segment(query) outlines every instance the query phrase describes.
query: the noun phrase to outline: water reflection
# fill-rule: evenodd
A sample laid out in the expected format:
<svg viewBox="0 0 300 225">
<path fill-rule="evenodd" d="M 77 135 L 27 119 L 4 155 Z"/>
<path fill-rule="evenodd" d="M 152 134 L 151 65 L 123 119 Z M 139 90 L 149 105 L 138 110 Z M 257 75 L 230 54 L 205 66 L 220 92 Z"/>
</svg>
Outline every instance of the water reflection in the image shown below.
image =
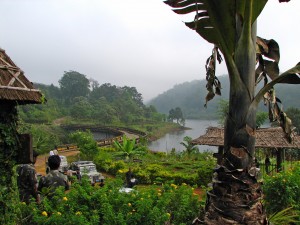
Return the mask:
<svg viewBox="0 0 300 225">
<path fill-rule="evenodd" d="M 165 136 L 157 140 L 150 143 L 149 143 L 148 147 L 152 150 L 154 151 L 171 152 L 172 148 L 176 148 L 175 149 L 178 153 L 186 148 L 179 143 L 182 142 L 185 136 L 189 136 L 193 139 L 197 138 L 202 135 L 206 133 L 206 128 L 210 126 L 218 126 L 218 122 L 215 120 L 186 120 L 186 124 L 185 126 L 190 128 L 192 129 L 186 130 L 177 131 L 170 133 L 166 134 Z M 216 152 L 217 151 L 217 147 L 211 146 L 198 146 L 200 150 L 200 151 L 204 151 L 208 150 Z"/>
</svg>

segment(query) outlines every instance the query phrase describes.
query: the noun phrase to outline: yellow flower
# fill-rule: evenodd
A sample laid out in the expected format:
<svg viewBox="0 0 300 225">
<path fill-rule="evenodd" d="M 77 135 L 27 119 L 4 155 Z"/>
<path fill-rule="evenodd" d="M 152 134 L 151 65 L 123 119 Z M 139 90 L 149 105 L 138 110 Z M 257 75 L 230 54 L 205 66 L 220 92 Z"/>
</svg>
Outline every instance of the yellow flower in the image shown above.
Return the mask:
<svg viewBox="0 0 300 225">
<path fill-rule="evenodd" d="M 133 205 L 130 203 L 128 203 L 128 206 L 131 207 Z"/>
<path fill-rule="evenodd" d="M 78 211 L 74 214 L 76 215 L 80 215 L 83 214 L 79 211 Z"/>
<path fill-rule="evenodd" d="M 171 215 L 170 213 L 166 213 L 166 214 L 169 218 Z"/>
<path fill-rule="evenodd" d="M 56 213 L 59 215 L 61 215 L 61 213 L 59 212 Z"/>
<path fill-rule="evenodd" d="M 139 199 L 142 200 L 143 200 L 143 198 Z"/>
<path fill-rule="evenodd" d="M 67 197 L 63 197 L 63 201 L 67 201 L 68 200 Z"/>
<path fill-rule="evenodd" d="M 43 216 L 47 217 L 48 215 L 46 211 L 43 211 L 42 214 Z"/>
<path fill-rule="evenodd" d="M 163 190 L 159 189 L 158 188 L 158 192 L 161 192 Z"/>
<path fill-rule="evenodd" d="M 158 196 L 161 196 L 161 193 L 158 193 Z"/>
<path fill-rule="evenodd" d="M 171 184 L 172 187 L 177 188 L 177 185 L 175 184 Z"/>
<path fill-rule="evenodd" d="M 26 205 L 26 203 L 24 202 L 21 203 L 24 205 Z"/>
<path fill-rule="evenodd" d="M 188 185 L 186 183 L 182 183 L 183 187 L 184 186 Z"/>
</svg>

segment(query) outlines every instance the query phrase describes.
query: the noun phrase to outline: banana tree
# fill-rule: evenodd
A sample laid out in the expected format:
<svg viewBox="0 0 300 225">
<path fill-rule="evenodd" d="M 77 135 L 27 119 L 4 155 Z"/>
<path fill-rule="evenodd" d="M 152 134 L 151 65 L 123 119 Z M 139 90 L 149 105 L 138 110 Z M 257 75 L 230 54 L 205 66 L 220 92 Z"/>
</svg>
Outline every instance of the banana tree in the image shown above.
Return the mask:
<svg viewBox="0 0 300 225">
<path fill-rule="evenodd" d="M 124 158 L 129 164 L 133 162 L 133 158 L 136 156 L 140 156 L 146 154 L 146 150 L 147 150 L 146 146 L 137 144 L 135 139 L 128 139 L 125 134 L 124 136 L 123 134 L 122 141 L 123 142 L 113 141 L 113 145 L 114 147 L 117 151 L 117 155 L 120 156 L 124 157 Z"/>
<path fill-rule="evenodd" d="M 300 63 L 286 72 L 279 74 L 278 64 L 280 57 L 278 44 L 273 40 L 267 40 L 257 36 L 256 28 L 257 24 L 257 19 L 265 6 L 268 0 L 168 0 L 164 2 L 172 7 L 174 12 L 180 14 L 196 13 L 193 21 L 184 23 L 188 27 L 194 30 L 203 38 L 213 45 L 213 51 L 206 63 L 207 94 L 206 103 L 217 94 L 221 94 L 221 84 L 215 75 L 217 60 L 220 64 L 224 57 L 228 72 L 230 84 L 229 103 L 229 112 L 226 119 L 224 143 L 224 152 L 222 162 L 214 171 L 213 184 L 212 190 L 207 193 L 204 224 L 268 224 L 266 214 L 261 202 L 262 198 L 261 185 L 257 180 L 253 172 L 253 159 L 255 147 L 256 113 L 259 102 L 264 99 L 269 106 L 270 118 L 273 121 L 277 120 L 291 141 L 293 136 L 293 129 L 290 121 L 280 107 L 280 100 L 275 96 L 274 85 L 278 83 L 288 83 L 299 84 Z M 261 81 L 265 81 L 261 90 L 256 90 L 256 84 Z"/>
</svg>

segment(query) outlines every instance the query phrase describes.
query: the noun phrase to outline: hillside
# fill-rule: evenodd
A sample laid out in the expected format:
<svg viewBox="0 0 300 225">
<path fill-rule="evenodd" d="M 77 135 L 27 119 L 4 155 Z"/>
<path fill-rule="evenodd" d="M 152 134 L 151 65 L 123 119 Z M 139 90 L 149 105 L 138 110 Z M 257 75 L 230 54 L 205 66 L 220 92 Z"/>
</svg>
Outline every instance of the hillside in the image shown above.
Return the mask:
<svg viewBox="0 0 300 225">
<path fill-rule="evenodd" d="M 222 96 L 217 96 L 212 100 L 208 103 L 207 108 L 204 107 L 206 94 L 207 94 L 206 85 L 206 80 L 196 80 L 176 85 L 172 88 L 159 95 L 155 98 L 148 102 L 147 105 L 151 105 L 155 106 L 158 111 L 162 113 L 168 114 L 170 109 L 177 107 L 181 108 L 184 114 L 185 118 L 194 119 L 214 119 L 217 117 L 216 113 L 218 105 L 219 99 L 228 99 L 229 91 L 229 82 L 227 76 L 223 75 L 223 76 L 218 77 L 222 85 Z M 284 84 L 280 84 L 275 86 L 277 96 L 282 102 L 285 110 L 289 107 L 293 107 L 300 108 L 300 103 L 297 99 L 300 93 L 300 86 Z M 261 104 L 260 110 L 263 111 L 268 110 Z"/>
</svg>

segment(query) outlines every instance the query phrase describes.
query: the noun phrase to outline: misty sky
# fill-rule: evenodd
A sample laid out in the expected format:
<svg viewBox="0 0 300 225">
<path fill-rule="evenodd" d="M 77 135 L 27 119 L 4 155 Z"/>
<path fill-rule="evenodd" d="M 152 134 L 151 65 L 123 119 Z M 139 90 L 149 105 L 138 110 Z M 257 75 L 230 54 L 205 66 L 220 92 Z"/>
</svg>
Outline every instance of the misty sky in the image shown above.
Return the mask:
<svg viewBox="0 0 300 225">
<path fill-rule="evenodd" d="M 28 79 L 33 82 L 58 85 L 58 81 L 63 75 L 64 71 L 74 70 L 98 81 L 100 85 L 104 83 L 109 83 L 119 86 L 135 86 L 146 101 L 171 88 L 175 85 L 188 81 L 205 79 L 205 61 L 210 54 L 213 46 L 205 41 L 196 33 L 185 26 L 182 21 L 190 21 L 190 18 L 174 14 L 169 7 L 161 0 L 5 0 L 0 0 L 0 46 L 25 73 Z M 284 71 L 294 66 L 300 61 L 299 52 L 300 45 L 299 40 L 300 32 L 298 26 L 300 19 L 300 0 L 292 0 L 288 3 L 279 4 L 277 0 L 269 0 L 258 21 L 258 35 L 267 39 L 275 39 L 280 45 L 281 54 L 280 69 Z M 224 62 L 217 70 L 217 75 L 227 74 Z"/>
</svg>

